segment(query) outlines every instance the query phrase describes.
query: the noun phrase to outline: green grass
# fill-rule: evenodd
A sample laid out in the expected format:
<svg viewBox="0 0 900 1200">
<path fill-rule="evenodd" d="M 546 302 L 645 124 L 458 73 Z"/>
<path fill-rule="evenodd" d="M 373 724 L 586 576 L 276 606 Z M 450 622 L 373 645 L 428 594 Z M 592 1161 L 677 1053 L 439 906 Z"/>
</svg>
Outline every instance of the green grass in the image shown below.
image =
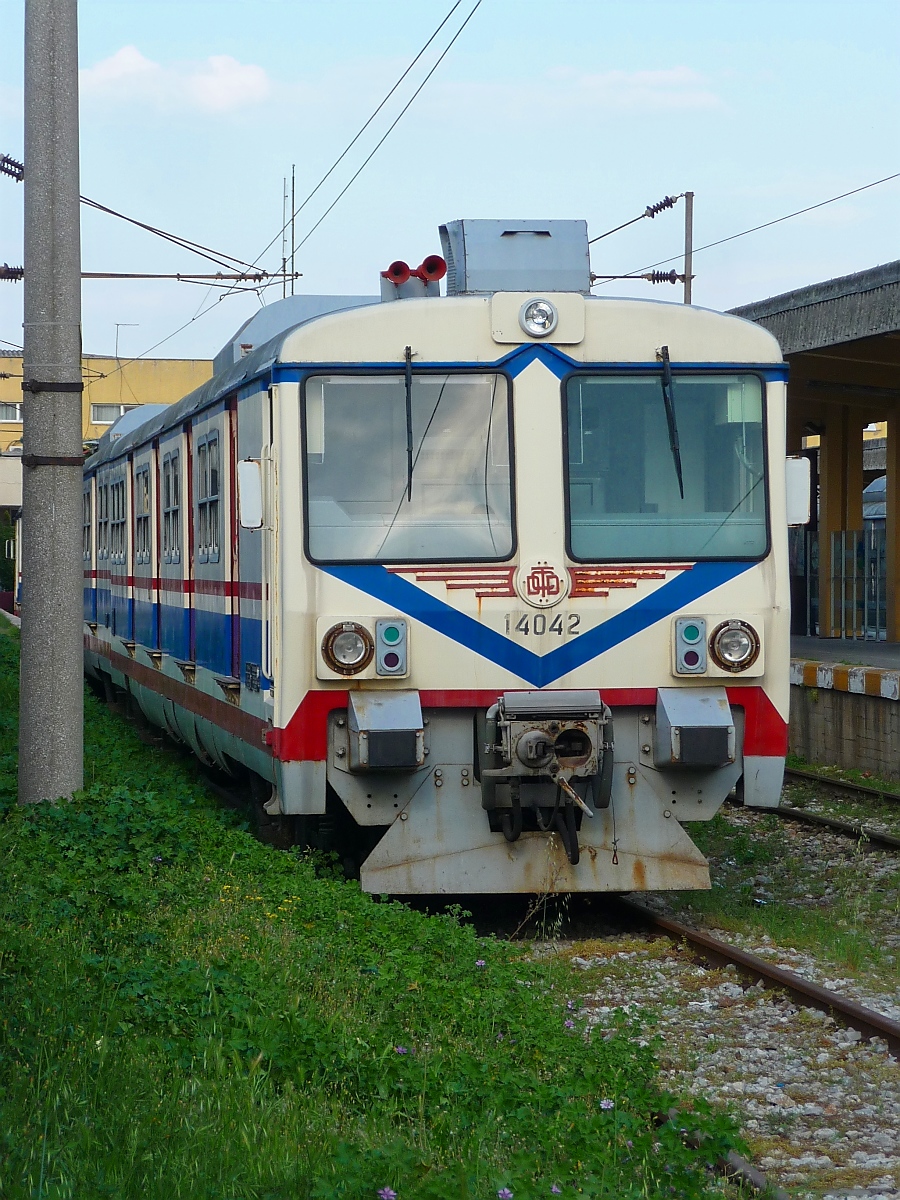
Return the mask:
<svg viewBox="0 0 900 1200">
<path fill-rule="evenodd" d="M 759 813 L 754 833 L 733 823 L 726 808 L 707 824 L 691 824 L 690 835 L 711 863 L 712 888 L 709 892 L 673 893 L 677 905 L 722 928 L 757 936 L 768 935 L 780 946 L 793 947 L 862 976 L 868 976 L 874 985 L 894 989 L 900 986 L 900 973 L 895 955 L 886 950 L 881 935 L 895 933 L 900 915 L 900 871 L 895 867 L 875 876 L 867 866 L 867 852 L 848 838 L 839 858 L 831 857 L 827 866 L 800 853 L 791 835 L 797 828 L 775 815 Z M 760 874 L 769 878 L 763 903 L 753 880 Z"/>
<path fill-rule="evenodd" d="M 891 780 L 883 778 L 872 772 L 855 768 L 843 768 L 838 766 L 810 763 L 801 757 L 789 754 L 786 759 L 786 768 L 807 771 L 815 774 L 826 784 L 830 779 L 848 782 L 894 794 L 900 797 L 900 783 L 895 779 Z M 870 802 L 878 803 L 877 799 L 873 797 Z"/>
<path fill-rule="evenodd" d="M 10 1200 L 112 1197 L 148 1200 L 272 1200 L 374 1197 L 391 1188 L 404 1200 L 492 1197 L 505 1186 L 520 1200 L 557 1194 L 617 1199 L 719 1195 L 706 1165 L 734 1144 L 733 1123 L 700 1107 L 692 1121 L 710 1135 L 700 1150 L 685 1146 L 671 1124 L 660 1125 L 656 1114 L 673 1103 L 657 1087 L 654 1040 L 635 1021 L 593 1038 L 583 1030 L 571 968 L 561 961 L 531 962 L 524 947 L 480 939 L 455 913 L 432 917 L 361 893 L 357 885 L 332 878 L 310 859 L 264 847 L 213 806 L 189 762 L 140 744 L 133 732 L 88 694 L 86 701 L 86 758 L 90 787 L 68 804 L 15 806 L 17 635 L 0 625 L 0 1149 L 0 1195 Z"/>
</svg>

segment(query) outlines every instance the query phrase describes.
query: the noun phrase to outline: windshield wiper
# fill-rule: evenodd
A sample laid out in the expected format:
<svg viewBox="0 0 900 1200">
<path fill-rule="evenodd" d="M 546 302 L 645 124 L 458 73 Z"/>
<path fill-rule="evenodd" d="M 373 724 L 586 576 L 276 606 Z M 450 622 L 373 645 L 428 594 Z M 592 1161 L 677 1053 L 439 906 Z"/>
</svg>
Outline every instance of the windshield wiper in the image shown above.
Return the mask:
<svg viewBox="0 0 900 1200">
<path fill-rule="evenodd" d="M 681 499 L 684 499 L 683 475 L 678 432 L 674 401 L 674 392 L 668 346 L 664 345 L 657 352 L 657 358 L 662 364 L 661 384 L 668 428 L 669 442 L 678 482 Z"/>
</svg>

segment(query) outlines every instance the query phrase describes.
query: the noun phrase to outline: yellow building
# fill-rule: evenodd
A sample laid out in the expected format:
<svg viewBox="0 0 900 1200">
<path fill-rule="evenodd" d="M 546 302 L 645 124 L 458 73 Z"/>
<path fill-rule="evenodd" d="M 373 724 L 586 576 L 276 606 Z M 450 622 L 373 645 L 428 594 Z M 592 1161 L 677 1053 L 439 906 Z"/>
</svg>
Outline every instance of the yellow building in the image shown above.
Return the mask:
<svg viewBox="0 0 900 1200">
<path fill-rule="evenodd" d="M 175 402 L 210 378 L 212 374 L 212 362 L 208 360 L 149 359 L 129 360 L 87 355 L 82 360 L 84 384 L 82 415 L 83 439 L 96 442 L 124 411 L 146 403 L 166 404 Z M 0 352 L 0 452 L 20 446 L 22 437 L 22 357 Z"/>
</svg>

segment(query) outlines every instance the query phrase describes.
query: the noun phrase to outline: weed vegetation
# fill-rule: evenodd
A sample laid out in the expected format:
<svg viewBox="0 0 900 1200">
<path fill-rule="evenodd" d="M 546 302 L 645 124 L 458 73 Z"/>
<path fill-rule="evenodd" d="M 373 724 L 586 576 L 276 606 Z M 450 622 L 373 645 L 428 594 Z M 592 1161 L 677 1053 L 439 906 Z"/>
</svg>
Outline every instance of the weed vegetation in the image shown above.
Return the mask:
<svg viewBox="0 0 900 1200">
<path fill-rule="evenodd" d="M 691 824 L 689 834 L 710 861 L 712 888 L 709 892 L 670 893 L 675 908 L 701 918 L 705 924 L 754 936 L 767 936 L 779 946 L 793 947 L 890 993 L 900 987 L 900 969 L 894 949 L 900 913 L 900 872 L 891 861 L 876 872 L 868 865 L 865 844 L 838 838 L 838 849 L 815 857 L 803 846 L 810 833 L 772 814 L 758 813 L 752 830 L 736 823 L 726 808 L 706 824 Z"/>
<path fill-rule="evenodd" d="M 416 1200 L 564 1195 L 613 1198 L 702 1197 L 720 1194 L 707 1167 L 734 1146 L 733 1125 L 701 1107 L 688 1121 L 705 1135 L 700 1149 L 685 1145 L 674 1125 L 657 1117 L 674 1101 L 657 1088 L 654 1039 L 635 1022 L 588 1037 L 571 993 L 571 969 L 561 962 L 532 961 L 525 946 L 478 938 L 456 912 L 433 917 L 368 897 L 309 858 L 264 847 L 212 804 L 189 762 L 140 744 L 131 729 L 88 694 L 86 708 L 87 789 L 70 802 L 23 809 L 15 806 L 17 634 L 0 627 L 0 910 L 0 1194 L 8 1199 L 267 1200 L 353 1198 Z"/>
</svg>

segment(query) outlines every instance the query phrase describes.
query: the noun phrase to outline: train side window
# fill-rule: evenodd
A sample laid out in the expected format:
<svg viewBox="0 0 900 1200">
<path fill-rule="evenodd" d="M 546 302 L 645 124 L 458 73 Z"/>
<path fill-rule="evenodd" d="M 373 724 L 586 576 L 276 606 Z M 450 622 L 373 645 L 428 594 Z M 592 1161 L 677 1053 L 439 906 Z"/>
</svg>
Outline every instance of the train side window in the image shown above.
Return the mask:
<svg viewBox="0 0 900 1200">
<path fill-rule="evenodd" d="M 98 559 L 106 559 L 108 555 L 108 484 L 98 484 L 97 491 L 97 545 Z"/>
<path fill-rule="evenodd" d="M 125 563 L 127 551 L 127 520 L 125 482 L 123 478 L 110 485 L 110 556 L 113 561 L 119 564 Z"/>
<path fill-rule="evenodd" d="M 219 558 L 219 509 L 220 467 L 218 434 L 212 434 L 201 440 L 197 446 L 197 486 L 198 561 L 203 562 L 217 562 Z"/>
<path fill-rule="evenodd" d="M 163 457 L 163 554 L 165 563 L 179 563 L 181 539 L 180 530 L 180 478 L 179 453 L 176 451 Z"/>
<path fill-rule="evenodd" d="M 151 560 L 151 529 L 150 522 L 151 502 L 149 466 L 135 472 L 135 513 L 134 524 L 135 564 L 149 564 Z"/>
<path fill-rule="evenodd" d="M 92 499 L 90 490 L 83 491 L 83 561 L 90 563 L 92 552 Z"/>
</svg>

